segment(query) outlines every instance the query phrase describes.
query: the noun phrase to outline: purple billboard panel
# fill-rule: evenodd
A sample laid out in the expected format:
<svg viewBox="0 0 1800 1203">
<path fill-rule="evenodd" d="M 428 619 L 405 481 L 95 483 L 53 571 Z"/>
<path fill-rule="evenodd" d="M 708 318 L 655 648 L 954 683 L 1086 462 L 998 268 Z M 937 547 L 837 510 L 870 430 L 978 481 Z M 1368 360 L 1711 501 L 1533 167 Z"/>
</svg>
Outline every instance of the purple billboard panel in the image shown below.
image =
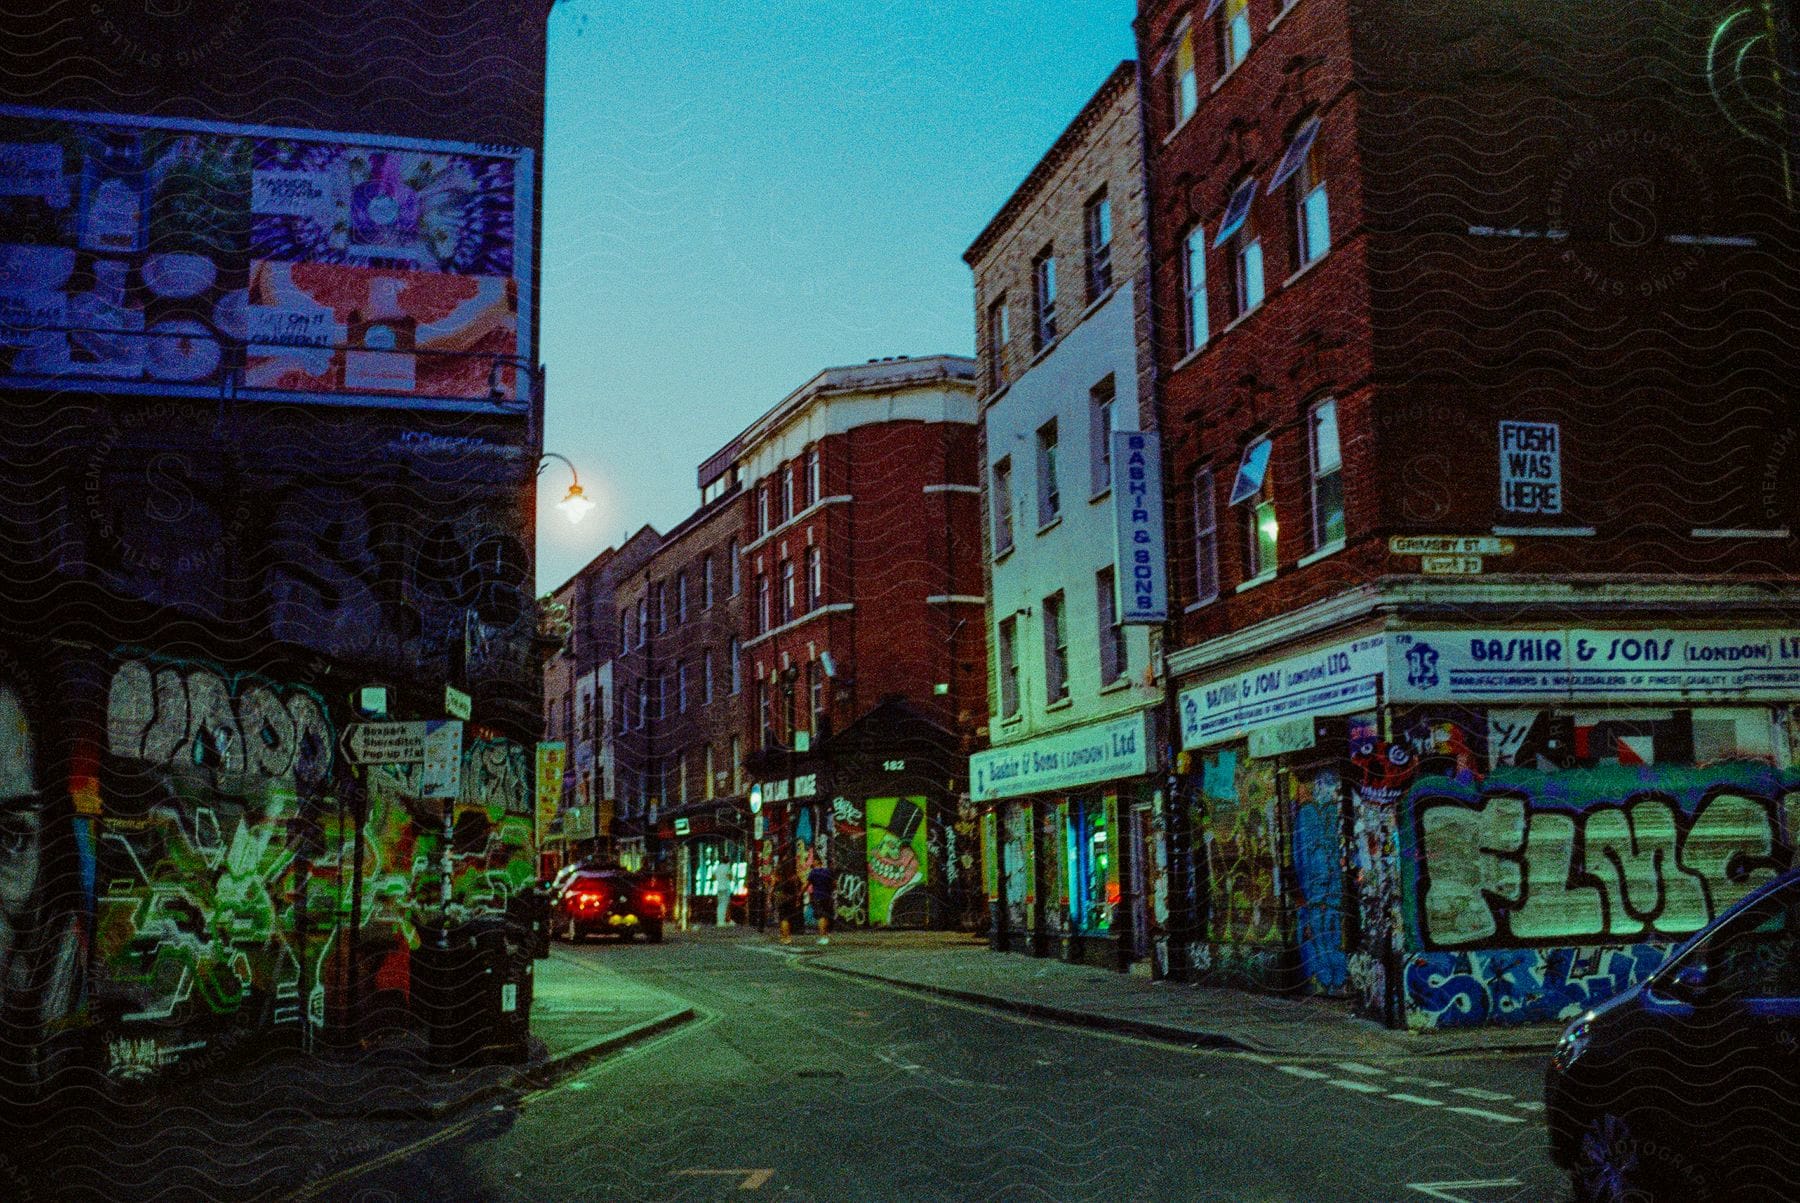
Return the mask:
<svg viewBox="0 0 1800 1203">
<path fill-rule="evenodd" d="M 28 388 L 84 388 L 189 395 L 229 392 L 255 399 L 441 407 L 525 400 L 530 380 L 518 367 L 530 362 L 530 150 L 0 107 L 0 385 Z"/>
</svg>

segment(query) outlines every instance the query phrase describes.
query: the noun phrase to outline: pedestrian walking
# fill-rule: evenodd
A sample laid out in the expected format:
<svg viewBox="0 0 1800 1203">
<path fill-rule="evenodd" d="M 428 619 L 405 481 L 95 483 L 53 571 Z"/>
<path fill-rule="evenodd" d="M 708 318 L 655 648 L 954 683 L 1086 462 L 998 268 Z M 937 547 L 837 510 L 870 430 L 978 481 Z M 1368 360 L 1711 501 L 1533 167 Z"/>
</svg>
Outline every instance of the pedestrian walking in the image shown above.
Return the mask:
<svg viewBox="0 0 1800 1203">
<path fill-rule="evenodd" d="M 711 884 L 716 897 L 716 926 L 723 928 L 728 925 L 730 899 L 733 895 L 734 875 L 733 865 L 721 859 L 713 867 L 710 874 Z"/>
<path fill-rule="evenodd" d="M 781 944 L 791 944 L 793 927 L 801 921 L 803 887 L 792 864 L 784 859 L 778 872 L 774 890 L 777 914 L 780 922 Z"/>
<path fill-rule="evenodd" d="M 821 857 L 807 875 L 807 886 L 810 893 L 813 913 L 817 921 L 819 933 L 818 944 L 823 945 L 829 944 L 829 933 L 834 911 L 834 883 L 835 875 Z"/>
</svg>

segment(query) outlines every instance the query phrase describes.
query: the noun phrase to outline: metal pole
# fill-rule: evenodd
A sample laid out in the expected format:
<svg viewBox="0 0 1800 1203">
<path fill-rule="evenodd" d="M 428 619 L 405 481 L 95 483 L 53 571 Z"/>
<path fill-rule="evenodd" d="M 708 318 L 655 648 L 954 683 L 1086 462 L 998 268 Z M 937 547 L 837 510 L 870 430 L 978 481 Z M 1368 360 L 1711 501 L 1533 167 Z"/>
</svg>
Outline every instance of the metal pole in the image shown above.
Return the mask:
<svg viewBox="0 0 1800 1203">
<path fill-rule="evenodd" d="M 347 1020 L 353 1031 L 360 1022 L 360 970 L 359 941 L 362 913 L 362 883 L 365 848 L 364 830 L 367 813 L 367 794 L 364 782 L 353 772 L 350 783 L 353 790 L 352 811 L 355 820 L 351 906 L 350 935 L 347 953 L 348 974 L 347 1001 Z"/>
</svg>

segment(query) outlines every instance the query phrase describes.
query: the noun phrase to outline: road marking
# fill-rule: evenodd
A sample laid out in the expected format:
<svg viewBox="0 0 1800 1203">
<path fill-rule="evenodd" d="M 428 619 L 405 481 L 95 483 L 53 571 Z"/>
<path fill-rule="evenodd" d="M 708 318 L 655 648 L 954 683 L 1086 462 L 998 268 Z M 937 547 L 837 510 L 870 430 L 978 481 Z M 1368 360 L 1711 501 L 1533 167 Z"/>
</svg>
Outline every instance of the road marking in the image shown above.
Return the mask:
<svg viewBox="0 0 1800 1203">
<path fill-rule="evenodd" d="M 744 1175 L 744 1181 L 739 1185 L 739 1190 L 758 1190 L 771 1179 L 775 1171 L 771 1169 L 702 1169 L 695 1168 L 676 1171 L 676 1176 L 692 1175 L 696 1176 L 715 1175 L 719 1176 L 736 1175 Z"/>
<path fill-rule="evenodd" d="M 1513 1096 L 1503 1093 L 1499 1093 L 1478 1088 L 1468 1087 L 1453 1088 L 1453 1093 L 1466 1097 L 1489 1102 L 1511 1102 Z"/>
<path fill-rule="evenodd" d="M 1348 1061 L 1340 1061 L 1332 1063 L 1337 1067 L 1348 1072 L 1369 1076 L 1386 1076 L 1386 1071 L 1360 1063 Z"/>
<path fill-rule="evenodd" d="M 1276 1066 L 1280 1071 L 1294 1076 L 1312 1080 L 1329 1080 L 1330 1074 L 1298 1066 L 1286 1065 Z"/>
<path fill-rule="evenodd" d="M 1471 1107 L 1460 1106 L 1451 1108 L 1452 1112 L 1490 1120 L 1496 1122 L 1511 1124 L 1525 1123 L 1524 1119 L 1518 1116 Z"/>
<path fill-rule="evenodd" d="M 1451 1086 L 1450 1082 L 1423 1077 L 1404 1075 L 1397 1075 L 1392 1079 L 1397 1084 L 1434 1088 L 1445 1088 Z"/>
<path fill-rule="evenodd" d="M 1465 1180 L 1407 1184 L 1407 1188 L 1446 1203 L 1478 1203 L 1462 1192 L 1474 1190 L 1522 1185 L 1522 1181 L 1515 1178 L 1500 1180 Z"/>
<path fill-rule="evenodd" d="M 1383 1087 L 1362 1081 L 1349 1079 L 1329 1079 L 1327 1084 L 1340 1088 L 1366 1094 L 1381 1094 L 1385 1092 Z"/>
<path fill-rule="evenodd" d="M 1514 1101 L 1512 1105 L 1521 1110 L 1535 1113 L 1545 1111 L 1545 1103 L 1534 1101 Z"/>
<path fill-rule="evenodd" d="M 1442 1100 L 1400 1092 L 1385 1094 L 1386 1098 L 1422 1106 L 1439 1107 L 1446 1105 Z"/>
</svg>

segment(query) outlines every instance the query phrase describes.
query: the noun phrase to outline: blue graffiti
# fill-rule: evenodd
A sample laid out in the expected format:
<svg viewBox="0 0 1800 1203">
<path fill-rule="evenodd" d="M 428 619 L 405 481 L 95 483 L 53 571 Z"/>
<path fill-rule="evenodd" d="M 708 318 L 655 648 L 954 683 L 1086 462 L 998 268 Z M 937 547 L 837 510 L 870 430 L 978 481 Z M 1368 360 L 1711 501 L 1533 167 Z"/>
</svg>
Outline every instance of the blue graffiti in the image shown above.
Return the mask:
<svg viewBox="0 0 1800 1203">
<path fill-rule="evenodd" d="M 1295 808 L 1294 859 L 1299 897 L 1296 913 L 1301 968 L 1311 990 L 1333 995 L 1346 991 L 1349 965 L 1344 951 L 1342 904 L 1343 884 L 1338 840 L 1332 810 L 1317 802 Z M 1319 788 L 1316 795 L 1332 805 L 1336 803 L 1336 780 L 1331 777 L 1328 788 Z"/>
<path fill-rule="evenodd" d="M 1670 949 L 1662 945 L 1643 945 L 1595 949 L 1506 949 L 1489 951 L 1420 953 L 1409 958 L 1404 978 L 1409 1010 L 1418 1025 L 1443 1028 L 1565 1020 L 1620 993 L 1648 977 L 1666 958 Z"/>
</svg>

